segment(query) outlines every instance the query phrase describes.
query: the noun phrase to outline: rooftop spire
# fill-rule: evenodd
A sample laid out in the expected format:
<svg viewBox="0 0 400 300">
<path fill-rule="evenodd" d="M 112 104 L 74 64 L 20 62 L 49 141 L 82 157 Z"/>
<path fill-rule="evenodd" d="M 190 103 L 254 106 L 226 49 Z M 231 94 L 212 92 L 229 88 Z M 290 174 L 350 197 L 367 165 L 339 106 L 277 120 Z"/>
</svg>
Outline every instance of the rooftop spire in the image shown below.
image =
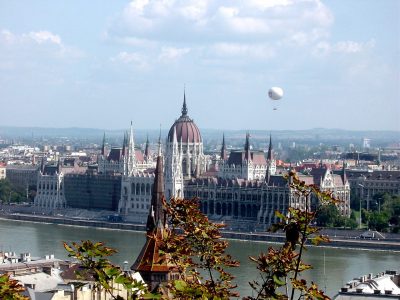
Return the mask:
<svg viewBox="0 0 400 300">
<path fill-rule="evenodd" d="M 161 123 L 160 126 L 159 136 L 158 143 L 158 156 L 161 156 L 161 151 L 162 153 L 161 148 Z"/>
<path fill-rule="evenodd" d="M 223 137 L 221 151 L 221 158 L 222 160 L 226 160 L 227 158 L 226 146 L 225 141 L 225 137 L 223 132 Z"/>
<path fill-rule="evenodd" d="M 103 155 L 104 157 L 105 153 L 105 141 L 106 143 L 105 131 L 103 134 L 102 146 L 101 151 L 101 155 Z"/>
<path fill-rule="evenodd" d="M 150 148 L 148 134 L 147 135 L 145 149 L 145 155 L 147 159 L 150 157 Z"/>
<path fill-rule="evenodd" d="M 153 188 L 152 195 L 151 205 L 148 217 L 147 224 L 146 228 L 148 233 L 152 232 L 156 226 L 164 226 L 165 222 L 165 216 L 162 205 L 162 199 L 164 196 L 164 186 L 163 163 L 163 159 L 161 155 L 159 149 L 159 154 L 157 158 L 157 161 L 155 173 L 154 184 Z"/>
<path fill-rule="evenodd" d="M 245 156 L 246 160 L 250 161 L 248 160 L 252 159 L 250 157 L 250 135 L 247 131 L 246 136 L 246 140 L 244 149 L 245 151 Z"/>
<path fill-rule="evenodd" d="M 272 148 L 272 138 L 270 133 L 269 145 L 267 157 L 267 160 L 271 161 L 273 159 Z"/>
<path fill-rule="evenodd" d="M 184 90 L 184 97 L 182 109 L 182 116 L 187 116 L 188 111 L 186 103 L 186 102 L 185 87 Z"/>
</svg>

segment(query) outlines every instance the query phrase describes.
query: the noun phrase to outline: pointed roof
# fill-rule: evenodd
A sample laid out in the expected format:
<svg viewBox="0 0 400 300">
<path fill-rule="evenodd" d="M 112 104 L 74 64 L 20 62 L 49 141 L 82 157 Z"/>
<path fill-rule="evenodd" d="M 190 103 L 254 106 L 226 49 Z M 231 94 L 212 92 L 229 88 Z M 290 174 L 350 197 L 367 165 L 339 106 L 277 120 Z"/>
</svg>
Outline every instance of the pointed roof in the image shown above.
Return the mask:
<svg viewBox="0 0 400 300">
<path fill-rule="evenodd" d="M 346 169 L 346 163 L 347 162 L 343 161 L 342 174 L 341 173 L 343 184 L 344 185 L 345 185 L 347 180 Z"/>
<path fill-rule="evenodd" d="M 250 150 L 250 135 L 247 131 L 246 136 L 246 140 L 244 148 L 245 152 L 245 156 L 246 160 L 250 161 L 249 160 L 251 159 Z"/>
<path fill-rule="evenodd" d="M 145 153 L 144 153 L 147 159 L 148 158 L 149 158 L 151 154 L 150 153 L 150 148 L 148 135 L 147 135 L 145 147 Z"/>
<path fill-rule="evenodd" d="M 223 132 L 222 146 L 221 149 L 221 159 L 223 160 L 227 160 L 227 152 L 226 150 L 225 137 Z"/>
<path fill-rule="evenodd" d="M 105 146 L 106 140 L 105 131 L 103 134 L 102 146 L 101 151 L 101 155 L 105 156 L 103 155 L 105 155 Z"/>
<path fill-rule="evenodd" d="M 268 150 L 267 159 L 268 161 L 272 161 L 273 160 L 272 145 L 272 138 L 270 133 L 269 147 Z"/>
<path fill-rule="evenodd" d="M 186 99 L 185 90 L 184 88 L 184 97 L 182 109 L 181 112 L 182 110 L 182 116 L 187 116 L 188 111 L 186 103 Z"/>
</svg>

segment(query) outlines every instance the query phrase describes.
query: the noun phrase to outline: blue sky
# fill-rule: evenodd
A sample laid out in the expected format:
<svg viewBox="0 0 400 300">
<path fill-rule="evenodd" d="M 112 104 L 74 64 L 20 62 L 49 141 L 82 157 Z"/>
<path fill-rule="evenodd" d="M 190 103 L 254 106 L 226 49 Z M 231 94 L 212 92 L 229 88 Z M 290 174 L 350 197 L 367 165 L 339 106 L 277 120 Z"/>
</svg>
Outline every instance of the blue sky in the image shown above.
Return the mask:
<svg viewBox="0 0 400 300">
<path fill-rule="evenodd" d="M 161 127 L 168 128 L 179 115 L 185 86 L 189 113 L 200 128 L 241 129 L 306 129 L 320 127 L 359 130 L 400 130 L 400 1 L 350 0 L 331 1 L 309 0 L 271 0 L 221 1 L 203 0 L 66 1 L 40 0 L 34 1 L 0 0 L 0 126 L 85 127 L 116 129 L 128 127 L 132 119 L 135 128 L 148 129 Z M 268 100 L 267 93 L 270 86 L 281 86 L 284 90 L 284 98 L 276 104 Z"/>
</svg>

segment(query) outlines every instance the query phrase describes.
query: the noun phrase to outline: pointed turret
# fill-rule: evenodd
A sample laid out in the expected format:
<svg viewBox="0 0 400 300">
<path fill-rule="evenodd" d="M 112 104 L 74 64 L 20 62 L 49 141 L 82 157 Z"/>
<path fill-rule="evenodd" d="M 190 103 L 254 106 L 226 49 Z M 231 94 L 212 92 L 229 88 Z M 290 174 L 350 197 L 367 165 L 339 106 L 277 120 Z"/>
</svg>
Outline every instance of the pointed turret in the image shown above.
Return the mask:
<svg viewBox="0 0 400 300">
<path fill-rule="evenodd" d="M 246 140 L 244 149 L 245 151 L 245 157 L 247 161 L 250 161 L 251 157 L 250 150 L 250 134 L 248 133 L 246 133 Z"/>
<path fill-rule="evenodd" d="M 185 90 L 184 88 L 184 97 L 182 109 L 182 116 L 187 116 L 188 111 L 186 103 L 186 99 Z"/>
<path fill-rule="evenodd" d="M 45 166 L 45 157 L 43 156 L 41 160 L 41 164 L 40 169 L 41 174 L 44 174 Z"/>
<path fill-rule="evenodd" d="M 228 159 L 227 154 L 225 141 L 225 137 L 223 133 L 222 145 L 221 150 L 221 158 L 222 160 L 226 160 Z"/>
<path fill-rule="evenodd" d="M 133 129 L 133 125 L 131 120 L 131 122 L 130 131 L 128 140 L 128 150 L 127 148 L 128 156 L 128 166 L 127 170 L 129 175 L 130 175 L 135 171 L 136 165 L 136 160 L 134 142 Z"/>
<path fill-rule="evenodd" d="M 124 134 L 122 149 L 122 155 L 125 157 L 127 154 L 127 146 L 126 148 L 127 142 L 127 134 L 125 131 Z"/>
<path fill-rule="evenodd" d="M 105 145 L 106 141 L 105 132 L 103 134 L 102 146 L 101 151 L 101 155 L 105 156 Z"/>
<path fill-rule="evenodd" d="M 157 158 L 154 183 L 152 194 L 151 206 L 149 214 L 146 228 L 148 233 L 154 230 L 155 226 L 165 226 L 165 217 L 162 206 L 162 199 L 164 196 L 164 182 L 163 163 L 163 159 L 160 154 L 161 150 L 161 145 L 159 145 L 159 154 Z"/>
<path fill-rule="evenodd" d="M 146 159 L 149 159 L 151 154 L 150 151 L 150 147 L 148 135 L 147 135 L 145 147 L 145 154 L 144 152 Z"/>
<path fill-rule="evenodd" d="M 341 177 L 342 177 L 343 185 L 345 185 L 347 181 L 346 168 L 346 163 L 347 162 L 343 161 L 342 171 L 341 174 L 342 172 Z"/>
<path fill-rule="evenodd" d="M 269 145 L 267 157 L 267 160 L 271 161 L 273 160 L 272 145 L 272 138 L 270 133 Z"/>
</svg>

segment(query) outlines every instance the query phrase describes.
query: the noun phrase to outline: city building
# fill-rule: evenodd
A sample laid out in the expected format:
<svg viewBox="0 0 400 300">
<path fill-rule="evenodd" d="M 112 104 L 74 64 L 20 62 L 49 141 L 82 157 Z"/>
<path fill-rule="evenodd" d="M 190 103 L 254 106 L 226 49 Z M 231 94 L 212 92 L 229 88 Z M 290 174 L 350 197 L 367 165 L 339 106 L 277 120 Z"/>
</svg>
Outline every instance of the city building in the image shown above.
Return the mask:
<svg viewBox="0 0 400 300">
<path fill-rule="evenodd" d="M 400 171 L 372 170 L 347 170 L 347 177 L 350 183 L 352 192 L 357 198 L 361 198 L 365 200 L 367 208 L 369 208 L 373 199 L 374 195 L 382 194 L 386 193 L 392 195 L 400 195 Z"/>
<path fill-rule="evenodd" d="M 230 152 L 235 156 L 240 152 L 239 158 L 243 159 L 241 164 L 237 163 L 239 171 L 234 177 L 230 172 L 228 176 L 213 176 L 193 178 L 185 181 L 185 198 L 200 197 L 201 211 L 214 220 L 221 220 L 227 223 L 231 227 L 238 227 L 242 225 L 248 228 L 256 226 L 266 228 L 278 220 L 274 212 L 278 210 L 285 215 L 290 207 L 314 209 L 319 204 L 316 198 L 306 199 L 299 198 L 283 174 L 275 174 L 276 167 L 273 156 L 272 141 L 271 137 L 266 161 L 259 156 L 258 160 L 264 165 L 264 175 L 255 178 L 249 174 L 247 166 L 249 165 L 247 158 L 257 157 L 261 152 L 253 152 L 249 150 L 249 136 L 246 135 L 245 151 Z M 315 184 L 323 191 L 332 191 L 335 198 L 342 200 L 337 206 L 342 215 L 350 216 L 350 186 L 344 167 L 339 175 L 326 166 L 321 165 L 317 168 L 311 169 L 308 174 L 299 174 L 300 179 L 307 184 Z M 228 156 L 225 161 L 230 161 Z"/>
<path fill-rule="evenodd" d="M 37 165 L 7 165 L 6 168 L 6 172 L 7 178 L 14 186 L 25 189 L 37 185 L 37 177 L 39 170 L 39 166 Z"/>
<path fill-rule="evenodd" d="M 76 173 L 77 174 L 86 172 L 87 168 L 79 166 L 76 159 L 70 158 L 66 158 L 62 160 L 60 158 L 56 164 L 48 165 L 42 159 L 40 170 L 37 176 L 37 192 L 34 201 L 34 206 L 49 209 L 57 209 L 66 207 L 65 187 L 64 178 L 66 174 Z"/>
<path fill-rule="evenodd" d="M 400 274 L 396 271 L 386 271 L 375 275 L 372 274 L 364 275 L 354 279 L 346 283 L 345 285 L 333 299 L 338 300 L 361 300 L 366 299 L 370 300 L 389 299 L 400 299 Z"/>
<path fill-rule="evenodd" d="M 118 206 L 121 195 L 121 180 L 122 176 L 119 174 L 89 174 L 91 173 L 79 174 L 71 173 L 64 176 L 64 184 L 65 204 L 68 208 L 91 209 L 116 211 L 118 210 Z"/>
<path fill-rule="evenodd" d="M 127 139 L 129 141 L 127 145 L 127 157 L 123 159 L 123 169 L 124 171 L 121 179 L 120 194 L 120 198 L 118 206 L 118 213 L 123 216 L 125 221 L 138 222 L 144 223 L 146 220 L 151 200 L 154 178 L 154 161 L 150 153 L 148 137 L 146 143 L 145 154 L 138 150 L 134 150 L 134 141 L 132 123 L 130 133 Z M 135 155 L 130 155 L 130 153 L 135 153 Z"/>
</svg>

